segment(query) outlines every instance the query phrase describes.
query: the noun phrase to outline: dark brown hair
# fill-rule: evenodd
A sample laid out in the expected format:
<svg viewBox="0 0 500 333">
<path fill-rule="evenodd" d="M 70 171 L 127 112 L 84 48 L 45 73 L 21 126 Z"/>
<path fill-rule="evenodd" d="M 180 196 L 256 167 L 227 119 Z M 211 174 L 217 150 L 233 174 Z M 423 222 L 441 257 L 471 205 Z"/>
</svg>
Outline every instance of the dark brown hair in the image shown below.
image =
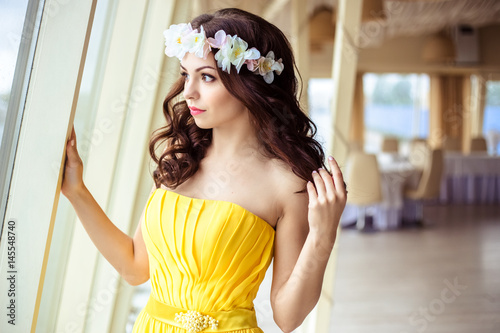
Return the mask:
<svg viewBox="0 0 500 333">
<path fill-rule="evenodd" d="M 298 100 L 298 81 L 296 75 L 296 67 L 291 47 L 286 37 L 279 28 L 258 16 L 236 8 L 220 9 L 213 14 L 202 14 L 191 21 L 192 29 L 198 29 L 202 24 L 207 37 L 213 37 L 218 30 L 223 30 L 230 35 L 237 35 L 248 43 L 248 48 L 256 47 L 264 57 L 270 50 L 274 52 L 276 60 L 281 58 L 285 68 L 280 75 L 274 75 L 274 81 L 268 85 L 261 75 L 256 75 L 243 66 L 238 74 L 234 67 L 229 74 L 217 68 L 219 76 L 226 89 L 250 110 L 251 120 L 258 131 L 258 139 L 269 158 L 277 158 L 285 162 L 297 176 L 305 180 L 312 180 L 311 172 L 320 167 L 326 168 L 324 161 L 324 153 L 320 144 L 314 138 L 317 128 L 301 109 Z M 172 189 L 183 183 L 197 171 L 212 138 L 212 129 L 200 129 L 195 123 L 184 100 L 178 100 L 184 88 L 184 80 L 182 76 L 174 85 L 164 100 L 163 109 L 167 124 L 155 131 L 150 141 L 149 148 L 151 157 L 158 165 L 153 175 L 157 188 L 163 183 Z M 166 141 L 167 147 L 159 159 L 155 156 L 155 145 Z M 214 55 L 219 49 L 211 49 Z"/>
</svg>

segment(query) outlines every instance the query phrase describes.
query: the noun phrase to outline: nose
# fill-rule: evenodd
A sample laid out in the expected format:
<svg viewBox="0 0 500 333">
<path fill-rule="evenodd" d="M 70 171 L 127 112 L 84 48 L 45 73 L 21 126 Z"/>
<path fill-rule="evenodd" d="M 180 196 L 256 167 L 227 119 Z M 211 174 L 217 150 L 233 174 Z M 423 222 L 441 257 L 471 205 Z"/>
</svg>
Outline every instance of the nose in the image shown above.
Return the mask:
<svg viewBox="0 0 500 333">
<path fill-rule="evenodd" d="M 196 82 L 193 81 L 195 80 L 186 80 L 184 87 L 183 95 L 186 100 L 192 99 L 197 99 L 199 96 L 198 88 Z"/>
</svg>

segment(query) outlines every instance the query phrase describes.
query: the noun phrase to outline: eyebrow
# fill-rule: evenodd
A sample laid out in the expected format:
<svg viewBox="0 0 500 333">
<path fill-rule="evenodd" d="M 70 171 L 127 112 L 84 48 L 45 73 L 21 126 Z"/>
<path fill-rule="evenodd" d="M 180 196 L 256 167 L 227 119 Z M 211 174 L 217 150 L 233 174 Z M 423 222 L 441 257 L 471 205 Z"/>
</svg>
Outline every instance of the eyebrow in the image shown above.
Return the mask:
<svg viewBox="0 0 500 333">
<path fill-rule="evenodd" d="M 215 70 L 215 68 L 211 66 L 203 66 L 198 68 L 194 71 L 198 72 L 203 69 L 207 68 Z M 187 71 L 185 67 L 181 65 L 180 66 L 182 69 Z"/>
</svg>

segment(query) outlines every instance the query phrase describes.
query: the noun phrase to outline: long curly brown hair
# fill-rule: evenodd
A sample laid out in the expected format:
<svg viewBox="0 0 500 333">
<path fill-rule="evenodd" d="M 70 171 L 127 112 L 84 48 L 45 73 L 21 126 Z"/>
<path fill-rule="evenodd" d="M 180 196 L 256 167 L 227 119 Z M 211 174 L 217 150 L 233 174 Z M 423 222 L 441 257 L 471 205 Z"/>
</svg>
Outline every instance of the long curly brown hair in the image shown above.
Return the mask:
<svg viewBox="0 0 500 333">
<path fill-rule="evenodd" d="M 218 73 L 225 88 L 248 108 L 252 122 L 258 130 L 258 139 L 268 158 L 277 158 L 285 162 L 297 176 L 305 180 L 312 180 L 311 171 L 325 166 L 323 149 L 314 137 L 317 130 L 315 125 L 301 109 L 298 99 L 298 81 L 296 75 L 296 66 L 291 47 L 286 37 L 280 29 L 257 15 L 236 8 L 220 9 L 212 14 L 202 14 L 191 21 L 192 29 L 198 29 L 202 24 L 207 37 L 214 36 L 217 31 L 223 29 L 227 34 L 239 36 L 247 42 L 249 48 L 256 47 L 264 56 L 272 49 L 277 59 L 283 58 L 284 69 L 280 75 L 275 75 L 273 83 L 267 84 L 261 75 L 256 75 L 243 66 L 238 74 L 236 70 L 232 70 L 229 74 L 218 67 Z M 149 144 L 149 152 L 157 167 L 153 174 L 157 189 L 162 184 L 174 189 L 195 174 L 212 140 L 212 130 L 199 128 L 190 114 L 186 101 L 180 98 L 184 88 L 184 80 L 181 76 L 174 84 L 163 103 L 163 112 L 166 119 L 166 125 L 154 131 Z M 166 141 L 167 147 L 158 159 L 155 146 Z M 218 49 L 212 49 L 212 53 L 216 53 Z"/>
</svg>

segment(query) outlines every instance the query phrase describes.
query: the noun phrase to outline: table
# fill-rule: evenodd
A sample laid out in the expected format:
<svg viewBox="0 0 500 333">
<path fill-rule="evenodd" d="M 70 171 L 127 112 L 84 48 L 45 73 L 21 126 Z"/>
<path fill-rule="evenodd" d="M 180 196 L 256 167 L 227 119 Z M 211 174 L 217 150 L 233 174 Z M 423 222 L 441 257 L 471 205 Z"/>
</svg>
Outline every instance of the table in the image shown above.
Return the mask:
<svg viewBox="0 0 500 333">
<path fill-rule="evenodd" d="M 377 156 L 381 179 L 381 185 L 383 201 L 379 204 L 371 205 L 366 207 L 366 215 L 373 215 L 373 223 L 375 228 L 380 230 L 393 229 L 398 228 L 403 214 L 403 191 L 405 187 L 416 188 L 422 174 L 422 170 L 414 166 L 406 159 L 395 155 L 389 158 L 386 154 Z M 358 207 L 347 204 L 341 219 L 341 225 L 347 225 L 357 220 Z"/>
<path fill-rule="evenodd" d="M 472 153 L 468 155 L 464 155 L 459 153 L 445 153 L 444 158 L 444 167 L 440 193 L 440 202 L 444 204 L 461 204 L 465 203 L 470 204 L 500 204 L 500 156 L 492 156 L 485 153 Z"/>
</svg>

